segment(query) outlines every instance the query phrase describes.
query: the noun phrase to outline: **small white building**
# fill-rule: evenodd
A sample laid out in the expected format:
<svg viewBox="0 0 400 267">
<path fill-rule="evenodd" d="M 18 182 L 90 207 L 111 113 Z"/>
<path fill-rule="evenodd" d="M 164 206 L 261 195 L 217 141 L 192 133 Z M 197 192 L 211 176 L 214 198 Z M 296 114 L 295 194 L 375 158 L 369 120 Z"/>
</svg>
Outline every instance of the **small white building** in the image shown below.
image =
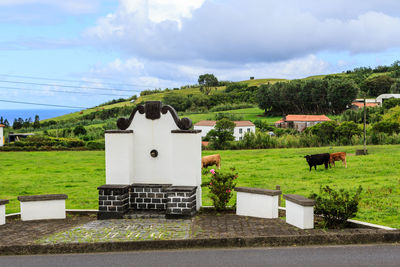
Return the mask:
<svg viewBox="0 0 400 267">
<path fill-rule="evenodd" d="M 395 98 L 400 98 L 400 94 L 383 94 L 379 95 L 376 99 L 376 103 L 377 101 L 382 107 L 383 102 L 388 99 Z"/>
<path fill-rule="evenodd" d="M 255 125 L 250 121 L 234 121 L 235 125 L 234 131 L 233 135 L 234 135 L 236 141 L 241 140 L 242 140 L 245 134 L 245 133 L 250 132 L 255 133 Z M 201 130 L 201 137 L 205 137 L 210 130 L 214 129 L 215 125 L 216 125 L 216 121 L 206 120 L 202 120 L 204 121 L 200 121 L 194 125 L 194 130 Z"/>
<path fill-rule="evenodd" d="M 6 125 L 0 124 L 0 147 L 4 145 L 4 134 L 3 129 L 5 126 Z"/>
</svg>

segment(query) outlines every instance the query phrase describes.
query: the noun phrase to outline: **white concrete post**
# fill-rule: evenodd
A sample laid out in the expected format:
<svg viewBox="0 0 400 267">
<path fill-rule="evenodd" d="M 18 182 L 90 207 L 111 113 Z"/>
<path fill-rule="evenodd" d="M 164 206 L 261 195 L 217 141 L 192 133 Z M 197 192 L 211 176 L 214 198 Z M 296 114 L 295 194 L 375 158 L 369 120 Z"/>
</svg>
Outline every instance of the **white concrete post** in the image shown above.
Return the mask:
<svg viewBox="0 0 400 267">
<path fill-rule="evenodd" d="M 18 199 L 20 201 L 21 215 L 21 220 L 24 221 L 34 220 L 55 219 L 65 219 L 66 217 L 65 200 L 67 199 L 67 195 L 59 194 L 53 195 L 46 195 L 24 196 L 19 196 Z"/>
<path fill-rule="evenodd" d="M 249 216 L 263 218 L 278 218 L 278 208 L 279 196 L 281 195 L 281 191 L 277 190 L 261 189 L 257 188 L 237 187 L 236 186 L 235 191 L 237 191 L 237 205 L 236 214 L 242 216 Z"/>
<path fill-rule="evenodd" d="M 299 195 L 286 194 L 282 197 L 286 200 L 286 222 L 299 228 L 304 229 L 314 229 L 314 210 L 315 200 L 309 199 Z"/>
<path fill-rule="evenodd" d="M 6 208 L 5 210 L 5 205 L 9 203 L 9 200 L 1 199 L 0 200 L 0 225 L 4 225 L 6 223 L 5 214 Z"/>
</svg>

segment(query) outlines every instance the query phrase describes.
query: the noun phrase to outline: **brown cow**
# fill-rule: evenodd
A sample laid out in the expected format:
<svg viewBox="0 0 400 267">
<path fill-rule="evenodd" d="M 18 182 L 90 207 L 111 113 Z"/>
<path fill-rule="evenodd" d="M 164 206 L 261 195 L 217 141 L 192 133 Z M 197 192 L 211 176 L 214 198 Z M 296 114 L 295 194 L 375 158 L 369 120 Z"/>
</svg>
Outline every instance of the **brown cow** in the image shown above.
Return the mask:
<svg viewBox="0 0 400 267">
<path fill-rule="evenodd" d="M 213 154 L 215 155 L 211 155 L 202 157 L 201 164 L 202 164 L 202 168 L 205 168 L 209 166 L 216 165 L 216 168 L 217 166 L 219 170 L 220 169 L 220 165 L 221 159 L 220 154 Z"/>
<path fill-rule="evenodd" d="M 329 162 L 331 165 L 332 163 L 334 167 L 335 165 L 335 161 L 342 161 L 342 165 L 345 165 L 346 169 L 347 167 L 346 156 L 346 152 L 338 152 L 334 153 L 330 153 L 330 158 Z"/>
</svg>

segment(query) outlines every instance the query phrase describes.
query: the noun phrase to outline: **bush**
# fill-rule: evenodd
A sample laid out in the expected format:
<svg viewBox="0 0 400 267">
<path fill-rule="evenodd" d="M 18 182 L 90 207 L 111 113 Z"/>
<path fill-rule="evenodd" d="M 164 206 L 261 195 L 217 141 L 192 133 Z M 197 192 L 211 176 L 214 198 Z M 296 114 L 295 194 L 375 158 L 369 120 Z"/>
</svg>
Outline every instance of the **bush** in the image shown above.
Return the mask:
<svg viewBox="0 0 400 267">
<path fill-rule="evenodd" d="M 233 195 L 232 191 L 236 185 L 236 180 L 238 176 L 234 169 L 232 167 L 231 172 L 227 173 L 223 173 L 218 170 L 210 169 L 211 177 L 210 181 L 202 184 L 202 186 L 206 186 L 209 188 L 211 196 L 209 197 L 212 199 L 214 207 L 218 211 L 222 211 L 226 210 L 226 206 Z"/>
<path fill-rule="evenodd" d="M 358 210 L 358 206 L 360 199 L 360 195 L 362 191 L 362 187 L 360 185 L 359 187 L 354 195 L 352 195 L 347 191 L 343 189 L 336 191 L 328 186 L 320 187 L 320 196 L 314 193 L 309 196 L 316 201 L 315 208 L 315 214 L 322 215 L 323 219 L 324 227 L 332 228 L 343 228 L 345 225 L 348 219 L 355 217 Z"/>
<path fill-rule="evenodd" d="M 383 132 L 388 134 L 399 133 L 400 131 L 400 125 L 398 122 L 384 121 L 380 121 L 380 122 L 373 124 L 372 129 L 376 132 Z"/>
<path fill-rule="evenodd" d="M 239 121 L 243 120 L 243 115 L 234 113 L 216 113 L 214 116 L 214 120 L 218 120 L 217 121 L 224 119 L 227 119 L 233 121 Z"/>
<path fill-rule="evenodd" d="M 105 148 L 105 144 L 104 140 L 102 141 L 90 141 L 86 143 L 86 147 L 91 150 L 104 150 Z"/>
<path fill-rule="evenodd" d="M 75 136 L 81 135 L 85 135 L 87 132 L 84 126 L 79 125 L 75 127 L 73 131 Z"/>
<path fill-rule="evenodd" d="M 249 108 L 253 108 L 254 106 L 253 104 L 247 103 L 228 103 L 226 104 L 220 104 L 211 108 L 209 111 L 211 112 L 215 112 L 231 110 L 242 109 Z"/>
</svg>

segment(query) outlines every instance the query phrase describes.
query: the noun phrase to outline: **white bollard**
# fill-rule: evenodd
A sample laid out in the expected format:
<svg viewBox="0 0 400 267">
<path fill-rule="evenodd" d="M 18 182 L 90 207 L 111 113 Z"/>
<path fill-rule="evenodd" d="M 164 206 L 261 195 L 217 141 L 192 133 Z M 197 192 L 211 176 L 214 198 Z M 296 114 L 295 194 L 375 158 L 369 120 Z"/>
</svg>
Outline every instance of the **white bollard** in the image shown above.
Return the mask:
<svg viewBox="0 0 400 267">
<path fill-rule="evenodd" d="M 1 199 L 0 200 L 0 225 L 4 225 L 6 222 L 5 213 L 6 209 L 5 211 L 5 205 L 9 203 L 9 200 Z"/>
<path fill-rule="evenodd" d="M 21 215 L 21 220 L 24 221 L 34 220 L 57 219 L 66 219 L 65 200 L 68 198 L 67 195 L 61 194 L 55 194 L 53 195 L 45 195 L 23 196 L 19 196 L 18 199 L 20 201 Z"/>
<path fill-rule="evenodd" d="M 240 187 L 236 187 L 234 191 L 237 191 L 237 203 L 236 214 L 242 216 L 249 216 L 263 218 L 278 218 L 278 204 L 281 191 L 277 190 L 273 190 L 256 188 Z"/>
<path fill-rule="evenodd" d="M 300 195 L 285 194 L 283 197 L 286 201 L 286 222 L 299 228 L 304 229 L 314 229 L 314 210 L 315 200 L 308 199 Z"/>
</svg>

